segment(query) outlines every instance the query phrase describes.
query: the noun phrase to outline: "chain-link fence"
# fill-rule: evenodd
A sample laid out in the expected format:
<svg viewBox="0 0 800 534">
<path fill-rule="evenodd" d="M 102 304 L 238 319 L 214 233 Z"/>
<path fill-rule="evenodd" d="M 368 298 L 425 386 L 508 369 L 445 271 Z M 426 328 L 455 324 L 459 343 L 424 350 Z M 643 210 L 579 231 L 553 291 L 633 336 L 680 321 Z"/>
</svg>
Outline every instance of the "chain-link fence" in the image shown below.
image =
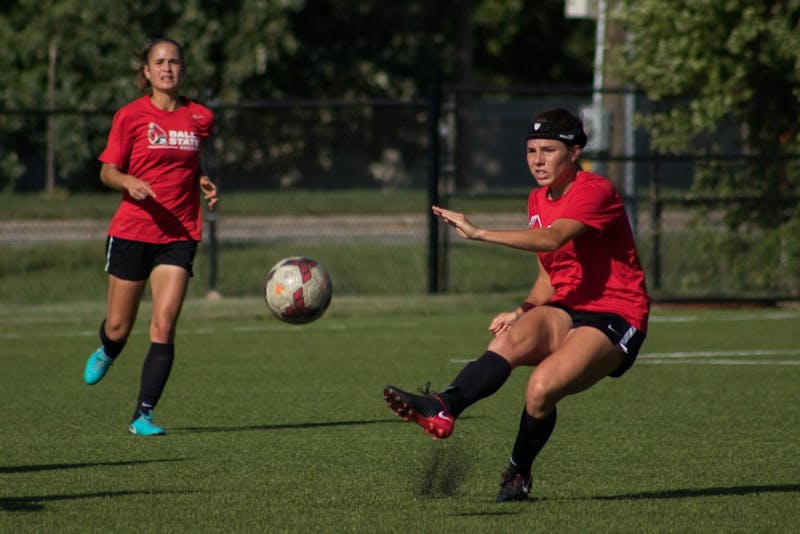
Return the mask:
<svg viewBox="0 0 800 534">
<path fill-rule="evenodd" d="M 559 106 L 582 114 L 591 138 L 582 161 L 585 168 L 611 178 L 626 201 L 651 291 L 660 299 L 796 300 L 800 294 L 800 217 L 797 211 L 800 188 L 800 156 L 749 154 L 743 130 L 732 125 L 721 125 L 717 134 L 696 142 L 695 154 L 663 155 L 651 150 L 648 134 L 634 127 L 633 114 L 651 114 L 658 106 L 639 95 L 623 90 L 601 91 L 606 106 L 617 113 L 616 121 L 605 109 L 595 110 L 596 94 L 582 89 L 447 87 L 441 94 L 439 187 L 443 202 L 458 204 L 459 199 L 514 194 L 524 200 L 531 183 L 524 155 L 524 134 L 533 115 Z M 766 180 L 766 172 L 780 172 L 780 190 L 758 195 L 736 193 L 698 194 L 696 180 L 713 176 L 719 184 L 731 184 L 730 176 L 752 176 L 753 181 Z M 439 234 L 443 268 L 438 273 L 442 287 L 450 291 L 459 287 L 450 281 L 453 249 L 465 246 L 450 233 Z M 661 103 L 657 103 L 660 111 L 683 102 Z M 517 228 L 525 223 L 518 218 Z"/>
<path fill-rule="evenodd" d="M 593 100 L 591 91 L 583 89 L 485 89 L 445 87 L 433 90 L 427 100 L 277 101 L 231 104 L 209 103 L 216 115 L 215 134 L 206 154 L 206 165 L 224 193 L 233 192 L 305 192 L 330 199 L 326 210 L 270 210 L 247 216 L 224 210 L 207 220 L 201 259 L 209 289 L 231 296 L 247 292 L 240 279 L 263 276 L 264 266 L 285 256 L 301 254 L 328 260 L 340 294 L 401 294 L 435 292 L 526 291 L 535 274 L 535 262 L 524 253 L 460 241 L 431 218 L 429 206 L 432 201 L 458 208 L 469 201 L 475 220 L 496 228 L 525 226 L 527 194 L 533 184 L 525 163 L 524 135 L 533 114 L 556 106 L 584 112 Z M 622 147 L 587 151 L 583 165 L 612 178 L 626 198 L 651 289 L 664 298 L 798 298 L 800 294 L 800 234 L 794 213 L 798 200 L 796 187 L 773 199 L 775 208 L 787 212 L 784 224 L 768 229 L 745 225 L 732 232 L 729 218 L 732 204 L 747 205 L 749 198 L 693 196 L 691 186 L 702 161 L 692 157 L 662 157 L 650 151 L 647 136 L 627 123 Z M 97 189 L 97 155 L 102 150 L 113 110 L 33 112 L 0 110 L 0 136 L 17 154 L 0 168 L 6 189 L 21 192 L 44 189 L 51 168 L 55 187 L 72 191 Z M 417 192 L 420 204 L 404 213 L 360 213 L 335 193 L 348 190 L 363 191 L 365 198 L 388 191 Z M 56 239 L 69 225 L 63 223 L 42 231 L 42 221 L 0 220 L 0 240 L 17 242 Z M 74 222 L 72 236 L 101 240 L 108 220 Z M 648 103 L 639 96 L 621 93 L 629 110 L 647 113 Z M 735 163 L 750 156 L 735 152 L 713 162 L 729 165 L 719 172 L 736 172 Z M 377 276 L 367 281 L 359 274 L 366 264 Z M 49 150 L 47 131 L 55 131 L 55 150 Z M 518 199 L 500 208 L 495 199 Z"/>
</svg>

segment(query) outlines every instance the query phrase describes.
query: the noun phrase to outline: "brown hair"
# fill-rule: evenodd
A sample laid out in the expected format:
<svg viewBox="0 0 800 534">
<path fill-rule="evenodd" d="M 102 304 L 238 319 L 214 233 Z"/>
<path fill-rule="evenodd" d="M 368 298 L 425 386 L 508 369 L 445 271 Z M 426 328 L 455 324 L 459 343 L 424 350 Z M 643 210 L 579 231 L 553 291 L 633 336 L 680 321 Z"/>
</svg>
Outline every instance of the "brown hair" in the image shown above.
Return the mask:
<svg viewBox="0 0 800 534">
<path fill-rule="evenodd" d="M 181 61 L 182 66 L 184 62 L 184 55 L 183 48 L 180 43 L 172 39 L 164 37 L 150 39 L 135 55 L 136 68 L 135 81 L 136 88 L 143 92 L 150 88 L 150 83 L 144 74 L 144 68 L 147 64 L 153 48 L 157 45 L 163 43 L 171 43 L 177 48 Z"/>
</svg>

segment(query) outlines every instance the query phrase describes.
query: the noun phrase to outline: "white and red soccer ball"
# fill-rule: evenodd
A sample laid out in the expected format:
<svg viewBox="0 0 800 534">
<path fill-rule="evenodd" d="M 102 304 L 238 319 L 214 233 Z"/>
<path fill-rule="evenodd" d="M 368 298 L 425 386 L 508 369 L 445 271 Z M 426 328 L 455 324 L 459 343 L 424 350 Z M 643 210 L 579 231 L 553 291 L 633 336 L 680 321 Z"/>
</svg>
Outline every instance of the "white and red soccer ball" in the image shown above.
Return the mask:
<svg viewBox="0 0 800 534">
<path fill-rule="evenodd" d="M 269 271 L 265 283 L 265 299 L 268 307 L 277 318 L 292 324 L 302 324 L 311 322 L 321 317 L 331 302 L 333 290 L 329 274 L 321 264 L 312 259 L 301 257 L 289 257 L 280 261 Z"/>
</svg>

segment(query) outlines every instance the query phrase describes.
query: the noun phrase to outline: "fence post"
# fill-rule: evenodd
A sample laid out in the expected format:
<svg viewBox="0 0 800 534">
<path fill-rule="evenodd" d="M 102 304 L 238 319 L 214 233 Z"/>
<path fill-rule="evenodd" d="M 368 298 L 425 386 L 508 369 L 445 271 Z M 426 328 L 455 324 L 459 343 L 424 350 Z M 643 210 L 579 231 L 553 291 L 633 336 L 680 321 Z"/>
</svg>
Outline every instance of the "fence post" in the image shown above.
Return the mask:
<svg viewBox="0 0 800 534">
<path fill-rule="evenodd" d="M 661 222 L 662 208 L 660 194 L 660 171 L 659 158 L 657 155 L 652 159 L 650 190 L 650 200 L 651 208 L 650 213 L 652 233 L 652 241 L 653 281 L 652 285 L 654 289 L 661 289 L 662 285 L 661 274 Z"/>
<path fill-rule="evenodd" d="M 208 296 L 212 298 L 219 296 L 217 289 L 218 246 L 217 231 L 217 216 L 216 212 L 209 212 L 207 220 L 208 224 L 208 228 L 209 252 L 208 251 L 209 267 Z"/>
<path fill-rule="evenodd" d="M 221 295 L 217 289 L 218 273 L 218 264 L 219 246 L 217 232 L 217 226 L 218 212 L 206 209 L 207 216 L 208 242 L 208 263 L 209 272 L 207 297 L 213 299 L 220 298 Z M 222 188 L 221 177 L 218 176 L 218 161 L 216 152 L 212 142 L 206 144 L 204 155 L 203 153 L 205 166 L 210 173 L 209 177 L 217 185 L 218 194 Z M 217 109 L 212 106 L 212 110 L 216 113 Z M 210 93 L 207 100 L 212 101 Z"/>
<path fill-rule="evenodd" d="M 439 174 L 440 169 L 439 126 L 441 111 L 441 86 L 437 84 L 432 84 L 429 91 L 428 115 L 429 171 L 427 183 L 428 187 L 428 204 L 427 208 L 428 220 L 428 294 L 439 294 L 440 268 L 440 261 L 439 230 L 438 217 L 433 214 L 430 206 L 439 204 Z"/>
</svg>

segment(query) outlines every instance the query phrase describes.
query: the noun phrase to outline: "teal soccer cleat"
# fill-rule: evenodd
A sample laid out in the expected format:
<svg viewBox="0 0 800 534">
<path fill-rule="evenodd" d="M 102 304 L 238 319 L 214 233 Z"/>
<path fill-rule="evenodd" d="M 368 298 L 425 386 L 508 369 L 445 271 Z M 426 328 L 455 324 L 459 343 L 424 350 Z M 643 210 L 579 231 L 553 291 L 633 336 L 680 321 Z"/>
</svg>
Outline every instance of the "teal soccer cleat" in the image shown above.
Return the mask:
<svg viewBox="0 0 800 534">
<path fill-rule="evenodd" d="M 129 427 L 129 433 L 136 435 L 148 436 L 155 435 L 162 435 L 166 434 L 165 430 L 152 422 L 152 410 L 148 410 L 147 412 L 138 411 L 138 417 L 132 421 Z"/>
<path fill-rule="evenodd" d="M 99 382 L 105 375 L 114 361 L 106 355 L 103 347 L 99 347 L 88 359 L 84 372 L 84 380 L 87 385 L 93 385 Z"/>
</svg>

